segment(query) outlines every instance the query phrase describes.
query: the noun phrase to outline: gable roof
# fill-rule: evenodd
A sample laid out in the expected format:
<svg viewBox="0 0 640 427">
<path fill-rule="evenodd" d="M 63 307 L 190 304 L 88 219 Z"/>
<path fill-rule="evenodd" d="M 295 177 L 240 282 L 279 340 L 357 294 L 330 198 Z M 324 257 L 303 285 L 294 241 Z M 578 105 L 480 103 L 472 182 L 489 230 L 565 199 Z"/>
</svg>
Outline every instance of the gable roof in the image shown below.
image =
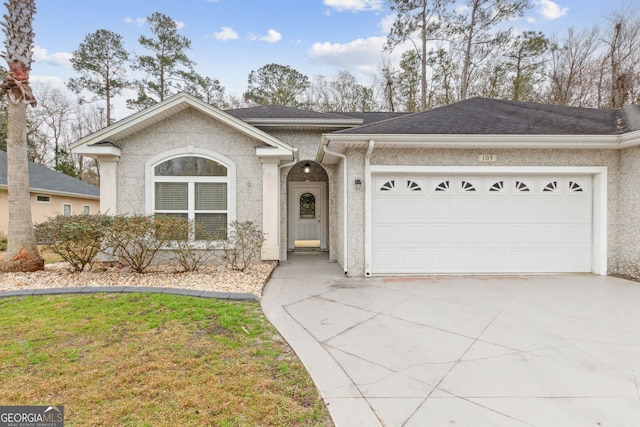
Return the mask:
<svg viewBox="0 0 640 427">
<path fill-rule="evenodd" d="M 357 127 L 363 123 L 362 118 L 346 116 L 341 113 L 324 113 L 305 110 L 291 107 L 276 105 L 269 105 L 265 106 L 261 106 L 224 110 L 229 114 L 251 125 L 263 127 L 298 127 L 331 128 L 336 129 Z"/>
<path fill-rule="evenodd" d="M 483 98 L 473 98 L 431 110 L 401 116 L 368 124 L 355 128 L 324 134 L 316 158 L 318 162 L 335 163 L 340 159 L 334 153 L 344 153 L 349 147 L 438 148 L 517 149 L 618 149 L 640 145 L 640 107 L 634 106 L 616 110 L 604 110 L 499 100 Z"/>
<path fill-rule="evenodd" d="M 294 148 L 290 145 L 273 136 L 266 133 L 223 111 L 193 96 L 183 92 L 169 98 L 144 110 L 140 111 L 75 142 L 70 147 L 75 152 L 85 154 L 90 152 L 90 146 L 112 140 L 116 142 L 162 121 L 188 108 L 192 108 L 233 128 L 253 139 L 260 141 L 269 146 L 293 153 Z"/>
<path fill-rule="evenodd" d="M 625 132 L 625 115 L 622 110 L 604 110 L 499 100 L 483 98 L 473 98 L 434 109 L 390 119 L 339 132 L 343 134 L 397 134 L 448 135 L 452 134 L 479 135 L 617 135 Z"/>
<path fill-rule="evenodd" d="M 29 171 L 30 187 L 32 192 L 41 192 L 49 194 L 65 195 L 86 198 L 95 199 L 99 199 L 99 187 L 90 184 L 35 163 L 29 161 L 28 166 Z M 0 187 L 7 188 L 7 153 L 0 150 Z"/>
</svg>

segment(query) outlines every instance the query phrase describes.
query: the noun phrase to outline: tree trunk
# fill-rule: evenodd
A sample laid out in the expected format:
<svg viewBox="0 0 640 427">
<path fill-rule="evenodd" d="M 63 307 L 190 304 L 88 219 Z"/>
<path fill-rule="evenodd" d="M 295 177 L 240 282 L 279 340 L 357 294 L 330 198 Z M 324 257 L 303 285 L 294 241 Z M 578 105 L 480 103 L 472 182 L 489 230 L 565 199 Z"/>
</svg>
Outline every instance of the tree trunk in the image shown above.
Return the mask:
<svg viewBox="0 0 640 427">
<path fill-rule="evenodd" d="M 421 111 L 427 111 L 427 2 L 425 1 L 422 5 L 422 10 L 421 14 L 422 20 L 421 47 Z"/>
<path fill-rule="evenodd" d="M 475 35 L 476 15 L 478 8 L 478 2 L 474 0 L 471 16 L 464 52 L 463 67 L 461 77 L 461 85 L 460 100 L 467 100 L 468 89 L 470 78 L 471 55 L 472 53 L 473 43 Z"/>
<path fill-rule="evenodd" d="M 9 101 L 8 106 L 7 141 L 7 169 L 9 218 L 8 225 L 8 245 L 5 259 L 0 265 L 0 271 L 8 272 L 13 271 L 27 272 L 40 270 L 44 269 L 44 261 L 40 255 L 37 246 L 32 223 L 30 189 L 27 154 L 26 115 L 27 104 L 23 102 L 14 103 Z"/>
</svg>

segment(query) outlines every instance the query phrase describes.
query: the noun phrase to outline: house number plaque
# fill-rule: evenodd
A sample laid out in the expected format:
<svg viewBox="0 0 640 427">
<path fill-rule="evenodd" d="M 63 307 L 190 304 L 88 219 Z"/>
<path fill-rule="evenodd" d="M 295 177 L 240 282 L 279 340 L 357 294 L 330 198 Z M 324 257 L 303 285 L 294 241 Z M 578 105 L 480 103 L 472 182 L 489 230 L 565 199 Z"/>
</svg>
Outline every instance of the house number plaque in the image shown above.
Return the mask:
<svg viewBox="0 0 640 427">
<path fill-rule="evenodd" d="M 486 154 L 482 155 L 479 155 L 478 160 L 481 162 L 494 162 L 497 160 L 497 156 L 495 155 Z"/>
</svg>

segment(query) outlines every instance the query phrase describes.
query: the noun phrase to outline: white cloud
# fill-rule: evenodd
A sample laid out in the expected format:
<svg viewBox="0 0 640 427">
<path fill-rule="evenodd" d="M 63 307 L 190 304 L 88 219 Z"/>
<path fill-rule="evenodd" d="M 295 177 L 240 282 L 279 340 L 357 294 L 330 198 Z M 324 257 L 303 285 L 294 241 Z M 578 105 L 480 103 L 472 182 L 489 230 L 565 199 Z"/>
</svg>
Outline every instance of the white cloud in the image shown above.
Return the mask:
<svg viewBox="0 0 640 427">
<path fill-rule="evenodd" d="M 239 37 L 236 31 L 231 27 L 226 27 L 226 26 L 221 28 L 221 31 L 214 33 L 210 36 L 205 37 L 208 38 L 213 38 L 217 40 L 225 41 L 238 39 Z"/>
<path fill-rule="evenodd" d="M 124 22 L 128 24 L 133 24 L 136 26 L 140 27 L 144 26 L 147 21 L 146 17 L 140 17 L 136 18 L 128 17 L 124 17 Z M 185 25 L 185 23 L 180 21 L 174 21 L 178 30 L 183 28 Z"/>
<path fill-rule="evenodd" d="M 131 17 L 124 17 L 124 22 L 128 24 L 134 24 L 135 26 L 142 27 L 146 22 L 146 18 L 144 17 L 133 18 Z"/>
<path fill-rule="evenodd" d="M 258 40 L 264 41 L 270 43 L 276 43 L 282 39 L 282 36 L 278 31 L 271 29 L 268 30 L 268 35 L 266 36 L 260 37 L 260 39 Z"/>
<path fill-rule="evenodd" d="M 30 80 L 34 87 L 53 88 L 61 90 L 67 90 L 67 87 L 65 83 L 60 77 L 54 76 L 45 76 L 31 75 Z"/>
<path fill-rule="evenodd" d="M 310 58 L 316 61 L 345 69 L 356 69 L 361 71 L 372 72 L 376 71 L 380 62 L 382 49 L 386 41 L 386 37 L 372 37 L 364 39 L 358 39 L 345 44 L 333 43 L 326 42 L 322 43 L 319 42 L 312 45 L 308 52 Z"/>
<path fill-rule="evenodd" d="M 324 5 L 329 7 L 338 11 L 353 11 L 351 12 L 370 11 L 381 10 L 382 8 L 383 0 L 323 0 Z"/>
<path fill-rule="evenodd" d="M 384 17 L 380 20 L 379 25 L 382 30 L 385 34 L 388 34 L 393 26 L 397 18 L 395 14 L 389 14 Z"/>
<path fill-rule="evenodd" d="M 537 12 L 541 14 L 545 19 L 550 20 L 554 20 L 559 18 L 567 14 L 569 8 L 563 7 L 551 0 L 536 0 L 535 3 L 537 7 Z"/>
<path fill-rule="evenodd" d="M 262 41 L 270 43 L 276 43 L 282 39 L 282 35 L 277 31 L 270 28 L 266 36 L 261 36 L 251 33 L 248 34 L 247 39 L 250 41 Z"/>
<path fill-rule="evenodd" d="M 63 66 L 61 67 L 71 68 L 71 64 L 70 61 L 72 57 L 72 53 L 68 52 L 57 52 L 50 55 L 46 49 L 39 46 L 34 46 L 33 53 L 33 60 L 36 62 L 40 62 L 55 66 Z"/>
</svg>

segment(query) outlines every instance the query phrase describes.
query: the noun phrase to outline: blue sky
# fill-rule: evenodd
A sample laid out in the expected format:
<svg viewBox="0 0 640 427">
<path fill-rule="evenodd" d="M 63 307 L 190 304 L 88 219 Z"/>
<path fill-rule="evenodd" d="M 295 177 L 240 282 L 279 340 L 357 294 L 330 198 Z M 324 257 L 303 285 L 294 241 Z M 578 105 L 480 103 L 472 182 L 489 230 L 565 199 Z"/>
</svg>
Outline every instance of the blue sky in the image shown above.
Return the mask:
<svg viewBox="0 0 640 427">
<path fill-rule="evenodd" d="M 247 87 L 247 77 L 250 72 L 270 63 L 288 65 L 308 76 L 322 75 L 333 77 L 341 70 L 349 70 L 366 83 L 370 83 L 370 75 L 379 68 L 382 58 L 380 52 L 392 18 L 385 0 L 35 0 L 38 9 L 34 23 L 36 36 L 32 81 L 60 85 L 74 74 L 69 62 L 71 54 L 88 34 L 100 29 L 107 29 L 123 35 L 127 50 L 143 53 L 137 41 L 141 34 L 151 35 L 144 18 L 157 11 L 173 18 L 180 25 L 180 33 L 192 40 L 192 49 L 187 53 L 197 64 L 195 68 L 200 74 L 218 79 L 229 94 L 240 95 Z M 535 6 L 522 18 L 512 23 L 517 29 L 542 31 L 549 35 L 554 32 L 563 35 L 569 27 L 586 28 L 603 21 L 605 15 L 621 8 L 624 0 L 534 0 Z"/>
</svg>

